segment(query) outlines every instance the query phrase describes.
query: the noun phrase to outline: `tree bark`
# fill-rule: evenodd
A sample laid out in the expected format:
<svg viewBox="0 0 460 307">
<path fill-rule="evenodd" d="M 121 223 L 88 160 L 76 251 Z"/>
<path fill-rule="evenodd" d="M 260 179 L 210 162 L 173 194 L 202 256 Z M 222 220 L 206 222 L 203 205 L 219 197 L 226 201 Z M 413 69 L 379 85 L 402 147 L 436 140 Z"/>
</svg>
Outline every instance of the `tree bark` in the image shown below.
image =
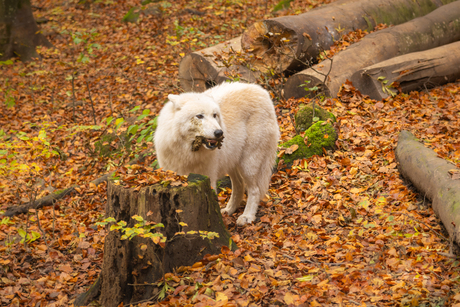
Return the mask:
<svg viewBox="0 0 460 307">
<path fill-rule="evenodd" d="M 399 134 L 398 143 L 396 149 L 396 157 L 399 163 L 399 169 L 402 175 L 407 179 L 425 196 L 432 201 L 432 207 L 443 223 L 449 234 L 457 244 L 460 244 L 460 237 L 459 233 L 460 223 L 460 180 L 453 180 L 448 171 L 457 167 L 438 157 L 434 151 L 425 147 L 408 131 L 403 131 Z"/>
<path fill-rule="evenodd" d="M 382 100 L 391 96 L 391 91 L 396 94 L 398 90 L 392 86 L 393 81 L 398 83 L 398 89 L 405 93 L 426 88 L 430 88 L 460 79 L 460 42 L 456 42 L 447 45 L 425 51 L 411 53 L 387 60 L 360 70 L 352 76 L 352 80 L 359 80 L 360 87 L 359 89 L 362 94 L 369 95 L 371 99 Z"/>
<path fill-rule="evenodd" d="M 190 91 L 201 92 L 227 80 L 230 80 L 225 73 L 238 72 L 241 76 L 240 81 L 254 83 L 258 75 L 252 72 L 246 67 L 239 65 L 231 65 L 226 62 L 230 58 L 229 53 L 241 53 L 241 36 L 225 42 L 196 52 L 190 53 L 183 58 L 179 66 L 179 77 L 181 86 L 186 92 Z"/>
<path fill-rule="evenodd" d="M 309 80 L 308 87 L 318 86 L 321 94 L 334 97 L 338 94 L 341 86 L 348 78 L 356 88 L 360 89 L 359 79 L 353 79 L 352 75 L 359 70 L 372 65 L 394 57 L 413 52 L 426 50 L 451 43 L 460 40 L 460 0 L 443 6 L 422 17 L 420 17 L 400 25 L 369 34 L 360 41 L 352 45 L 347 49 L 338 53 L 330 60 L 326 60 L 320 63 L 291 76 L 287 81 L 284 88 L 285 98 L 311 96 L 300 86 Z"/>
<path fill-rule="evenodd" d="M 188 178 L 188 187 L 165 187 L 161 184 L 156 184 L 136 191 L 134 188 L 128 189 L 115 185 L 109 181 L 108 186 L 108 201 L 106 211 L 106 217 L 114 217 L 117 221 L 124 220 L 130 228 L 137 222 L 130 217 L 140 215 L 146 220 L 163 224 L 162 234 L 169 239 L 164 248 L 154 244 L 152 240 L 136 236 L 130 240 L 121 240 L 121 233 L 112 231 L 106 237 L 104 247 L 103 267 L 97 282 L 100 286 L 100 305 L 108 307 L 117 306 L 121 303 L 128 304 L 152 298 L 155 281 L 159 280 L 165 274 L 180 266 L 186 266 L 191 265 L 200 260 L 207 254 L 220 254 L 222 246 L 231 244 L 234 249 L 236 247 L 224 225 L 215 193 L 211 188 L 209 179 L 204 176 L 191 174 Z M 211 240 L 202 238 L 197 235 L 183 235 L 173 236 L 178 232 L 191 230 L 213 232 L 217 232 L 220 236 Z M 94 299 L 99 290 L 92 286 L 88 292 L 78 296 L 77 302 L 82 305 L 88 304 L 85 298 Z M 188 227 L 181 227 L 180 222 L 186 223 Z M 140 248 L 144 243 L 148 248 Z"/>
<path fill-rule="evenodd" d="M 321 51 L 329 49 L 332 44 L 341 37 L 341 32 L 346 33 L 359 29 L 371 31 L 377 24 L 382 23 L 395 25 L 403 23 L 417 17 L 425 15 L 440 6 L 454 0 L 445 0 L 441 1 L 431 0 L 340 0 L 300 15 L 280 17 L 257 22 L 246 30 L 242 36 L 241 43 L 244 50 L 256 54 L 256 60 L 252 63 L 258 71 L 265 72 L 273 68 L 278 73 L 285 72 L 294 73 L 314 63 Z"/>
<path fill-rule="evenodd" d="M 4 60 L 17 55 L 22 61 L 28 61 L 35 57 L 38 57 L 35 47 L 40 45 L 48 47 L 52 47 L 52 45 L 43 34 L 41 34 L 33 16 L 31 7 L 30 0 L 0 0 L 0 60 Z"/>
</svg>

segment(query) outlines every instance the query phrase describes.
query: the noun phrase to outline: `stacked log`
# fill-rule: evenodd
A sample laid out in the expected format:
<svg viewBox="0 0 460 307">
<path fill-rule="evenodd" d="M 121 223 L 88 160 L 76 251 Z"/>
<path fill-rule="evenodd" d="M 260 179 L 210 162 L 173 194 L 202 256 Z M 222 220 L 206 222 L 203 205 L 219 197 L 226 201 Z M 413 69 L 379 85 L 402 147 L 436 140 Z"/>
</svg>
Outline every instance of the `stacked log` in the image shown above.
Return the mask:
<svg viewBox="0 0 460 307">
<path fill-rule="evenodd" d="M 300 15 L 280 17 L 257 22 L 246 30 L 242 36 L 217 45 L 187 55 L 181 62 L 179 68 L 179 77 L 182 88 L 186 91 L 194 91 L 201 92 L 217 84 L 231 79 L 229 75 L 238 76 L 239 81 L 255 82 L 262 73 L 278 74 L 284 72 L 291 74 L 300 70 L 313 63 L 321 52 L 330 48 L 335 40 L 340 39 L 341 35 L 358 29 L 371 30 L 379 23 L 397 25 L 408 21 L 416 17 L 422 16 L 453 0 L 353 0 L 340 0 Z M 234 59 L 238 57 L 247 57 L 249 62 L 245 65 L 229 63 L 228 59 Z"/>
<path fill-rule="evenodd" d="M 446 1 L 424 0 L 420 1 L 406 0 L 340 0 L 300 15 L 280 17 L 257 22 L 246 30 L 241 37 L 241 45 L 244 50 L 256 55 L 252 64 L 255 69 L 265 73 L 272 69 L 278 73 L 287 72 L 292 74 L 312 64 L 321 52 L 330 48 L 336 40 L 340 39 L 342 34 L 359 29 L 371 31 L 380 23 L 391 25 L 397 25 L 427 14 L 444 4 L 451 2 L 451 0 Z"/>
<path fill-rule="evenodd" d="M 460 42 L 454 43 L 420 52 L 411 53 L 390 59 L 368 67 L 364 68 L 353 74 L 352 78 L 358 86 L 361 93 L 367 95 L 376 100 L 382 100 L 400 91 L 406 93 L 411 91 L 420 90 L 437 86 L 460 79 Z"/>
<path fill-rule="evenodd" d="M 403 24 L 369 34 L 360 41 L 352 45 L 347 49 L 339 53 L 330 59 L 295 74 L 288 79 L 284 88 L 284 94 L 286 98 L 294 97 L 299 98 L 309 95 L 301 86 L 307 82 L 309 87 L 318 86 L 322 95 L 335 97 L 338 93 L 342 84 L 350 80 L 356 88 L 360 88 L 360 79 L 352 78 L 353 74 L 359 70 L 391 58 L 413 52 L 421 51 L 448 44 L 460 40 L 460 0 L 441 7 L 423 17 L 417 18 Z"/>
<path fill-rule="evenodd" d="M 182 89 L 187 92 L 191 91 L 198 92 L 202 92 L 217 84 L 221 83 L 227 80 L 231 80 L 227 74 L 239 74 L 239 80 L 251 83 L 256 81 L 257 75 L 246 67 L 241 65 L 229 65 L 226 61 L 228 58 L 236 56 L 242 51 L 241 44 L 241 36 L 225 42 L 187 55 L 182 59 L 179 68 L 179 78 Z"/>
</svg>

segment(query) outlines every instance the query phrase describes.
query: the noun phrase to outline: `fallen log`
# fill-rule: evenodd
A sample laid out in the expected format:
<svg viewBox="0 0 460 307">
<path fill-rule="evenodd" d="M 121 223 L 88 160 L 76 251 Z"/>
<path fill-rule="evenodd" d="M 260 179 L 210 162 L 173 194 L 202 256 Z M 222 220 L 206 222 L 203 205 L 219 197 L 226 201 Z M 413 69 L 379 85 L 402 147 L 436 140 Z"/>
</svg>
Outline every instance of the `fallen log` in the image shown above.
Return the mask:
<svg viewBox="0 0 460 307">
<path fill-rule="evenodd" d="M 319 90 L 315 93 L 335 97 L 338 93 L 342 84 L 350 80 L 356 88 L 360 89 L 359 79 L 353 79 L 352 75 L 361 69 L 394 57 L 413 52 L 426 50 L 451 43 L 460 40 L 460 0 L 449 4 L 444 5 L 423 17 L 419 17 L 403 24 L 372 33 L 366 36 L 360 41 L 352 45 L 345 50 L 340 52 L 331 58 L 291 76 L 287 81 L 284 88 L 285 98 L 295 97 L 314 96 L 299 86 L 308 82 L 308 87 L 318 86 Z"/>
<path fill-rule="evenodd" d="M 439 158 L 434 151 L 424 146 L 408 131 L 401 131 L 396 149 L 396 158 L 399 163 L 399 169 L 401 174 L 414 185 L 415 188 L 420 191 L 423 196 L 431 200 L 433 209 L 444 225 L 451 237 L 458 244 L 460 244 L 460 179 L 453 180 L 449 172 L 456 167 L 443 159 Z"/>
<path fill-rule="evenodd" d="M 50 206 L 54 204 L 61 199 L 70 194 L 74 192 L 79 186 L 77 185 L 73 185 L 69 187 L 62 190 L 56 191 L 48 195 L 30 202 L 23 205 L 15 206 L 11 206 L 7 208 L 3 215 L 9 217 L 21 214 L 26 213 L 31 209 L 39 209 L 46 206 Z M 132 165 L 144 161 L 147 156 L 152 154 L 152 149 L 144 151 L 140 154 L 138 158 L 132 160 L 126 165 Z M 107 181 L 108 178 L 112 176 L 115 173 L 113 172 L 102 175 L 89 183 L 97 186 L 102 183 Z"/>
<path fill-rule="evenodd" d="M 442 5 L 453 1 L 420 0 L 422 1 L 404 0 L 340 0 L 300 15 L 279 17 L 258 22 L 248 28 L 242 35 L 241 44 L 243 49 L 256 55 L 255 60 L 251 63 L 258 71 L 265 72 L 273 68 L 278 74 L 285 71 L 293 73 L 312 64 L 321 52 L 330 48 L 336 40 L 340 39 L 341 35 L 358 29 L 372 31 L 378 23 L 396 25 L 427 14 Z"/>
<path fill-rule="evenodd" d="M 138 215 L 145 221 L 164 224 L 164 228 L 158 228 L 167 239 L 162 247 L 151 239 L 135 236 L 131 239 L 121 240 L 122 234 L 118 231 L 110 231 L 105 240 L 102 270 L 94 285 L 85 293 L 78 296 L 75 302 L 78 306 L 87 305 L 99 296 L 100 305 L 108 307 L 133 304 L 142 301 L 152 299 L 157 293 L 157 282 L 166 274 L 181 266 L 189 266 L 204 258 L 208 254 L 220 254 L 223 246 L 236 247 L 224 225 L 215 193 L 211 188 L 209 178 L 201 175 L 189 174 L 186 186 L 175 186 L 169 185 L 165 187 L 163 183 L 159 183 L 144 187 L 125 188 L 108 181 L 108 199 L 106 209 L 106 217 L 113 217 L 117 222 L 124 221 L 128 227 L 135 229 L 139 219 L 133 220 L 133 216 Z M 212 239 L 202 237 L 198 234 L 176 234 L 182 231 L 186 233 L 190 231 L 216 232 L 219 236 Z"/>
<path fill-rule="evenodd" d="M 179 78 L 182 89 L 187 92 L 191 91 L 198 92 L 202 92 L 217 84 L 231 79 L 227 76 L 228 72 L 232 75 L 239 74 L 239 80 L 251 83 L 256 82 L 257 74 L 253 72 L 244 66 L 240 65 L 234 65 L 229 63 L 242 52 L 241 43 L 241 36 L 225 42 L 196 52 L 190 53 L 183 58 L 179 66 Z"/>
<path fill-rule="evenodd" d="M 394 82 L 397 82 L 397 89 L 405 93 L 412 91 L 435 87 L 450 82 L 454 82 L 460 78 L 460 42 L 456 42 L 447 45 L 425 51 L 411 53 L 390 59 L 362 69 L 357 72 L 352 76 L 352 80 L 358 80 L 359 89 L 362 94 L 368 95 L 371 99 L 382 100 L 397 93 Z"/>
</svg>

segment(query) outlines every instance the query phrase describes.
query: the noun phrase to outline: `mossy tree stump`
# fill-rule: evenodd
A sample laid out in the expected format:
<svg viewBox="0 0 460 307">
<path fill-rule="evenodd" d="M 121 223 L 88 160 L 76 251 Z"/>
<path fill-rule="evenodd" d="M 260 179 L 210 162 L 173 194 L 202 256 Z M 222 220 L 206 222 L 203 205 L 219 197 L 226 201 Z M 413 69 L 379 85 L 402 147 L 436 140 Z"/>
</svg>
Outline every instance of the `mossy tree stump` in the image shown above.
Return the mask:
<svg viewBox="0 0 460 307">
<path fill-rule="evenodd" d="M 184 187 L 164 186 L 160 184 L 145 187 L 138 190 L 115 185 L 109 181 L 108 188 L 108 199 L 106 211 L 106 217 L 112 217 L 118 221 L 124 220 L 128 227 L 133 227 L 136 222 L 131 216 L 139 215 L 145 220 L 163 224 L 162 233 L 169 239 L 163 248 L 149 239 L 137 236 L 129 240 L 121 240 L 122 233 L 115 231 L 110 231 L 105 240 L 104 250 L 103 267 L 98 280 L 88 292 L 80 296 L 76 301 L 76 305 L 84 305 L 96 298 L 100 289 L 99 301 L 101 305 L 108 307 L 117 306 L 121 303 L 128 304 L 151 298 L 155 289 L 154 283 L 162 277 L 165 273 L 173 271 L 177 267 L 191 265 L 200 260 L 207 254 L 219 254 L 223 245 L 229 245 L 231 238 L 223 223 L 215 192 L 211 188 L 209 179 L 204 176 L 191 174 L 188 178 L 188 185 Z M 193 230 L 219 233 L 219 237 L 211 240 L 202 238 L 197 235 L 174 235 L 179 232 Z M 178 223 L 186 223 L 188 227 L 183 227 Z M 233 248 L 237 246 L 232 242 Z"/>
<path fill-rule="evenodd" d="M 334 127 L 330 122 L 318 121 L 305 131 L 305 136 L 297 135 L 290 140 L 279 145 L 279 147 L 284 148 L 285 152 L 282 158 L 287 167 L 291 167 L 294 161 L 303 158 L 307 159 L 315 155 L 323 155 L 323 148 L 326 150 L 335 150 L 335 143 L 338 138 L 338 134 Z M 289 150 L 292 146 L 296 146 L 294 150 Z"/>
</svg>

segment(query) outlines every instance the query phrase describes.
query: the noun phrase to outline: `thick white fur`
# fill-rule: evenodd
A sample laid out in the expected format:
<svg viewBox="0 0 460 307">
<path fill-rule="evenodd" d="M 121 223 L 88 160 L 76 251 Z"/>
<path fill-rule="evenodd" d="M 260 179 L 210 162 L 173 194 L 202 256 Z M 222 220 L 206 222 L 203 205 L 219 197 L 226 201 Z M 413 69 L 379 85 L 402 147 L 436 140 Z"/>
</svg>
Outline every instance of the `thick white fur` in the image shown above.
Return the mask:
<svg viewBox="0 0 460 307">
<path fill-rule="evenodd" d="M 221 84 L 202 93 L 186 93 L 179 95 L 168 95 L 169 101 L 160 112 L 157 129 L 155 133 L 155 146 L 160 167 L 175 171 L 180 174 L 186 175 L 193 173 L 203 174 L 210 178 L 212 187 L 216 188 L 216 183 L 218 179 L 228 174 L 232 182 L 232 194 L 229 202 L 222 213 L 234 214 L 242 201 L 244 190 L 246 185 L 248 195 L 247 204 L 243 213 L 237 220 L 238 225 L 254 222 L 260 200 L 268 190 L 273 165 L 276 157 L 277 145 L 280 135 L 274 107 L 268 92 L 258 85 L 234 82 Z M 203 144 L 198 151 L 192 151 L 192 143 L 198 135 L 208 138 L 214 138 L 214 130 L 223 130 L 224 139 L 221 149 L 208 150 Z M 200 113 L 204 118 L 196 118 Z"/>
</svg>

